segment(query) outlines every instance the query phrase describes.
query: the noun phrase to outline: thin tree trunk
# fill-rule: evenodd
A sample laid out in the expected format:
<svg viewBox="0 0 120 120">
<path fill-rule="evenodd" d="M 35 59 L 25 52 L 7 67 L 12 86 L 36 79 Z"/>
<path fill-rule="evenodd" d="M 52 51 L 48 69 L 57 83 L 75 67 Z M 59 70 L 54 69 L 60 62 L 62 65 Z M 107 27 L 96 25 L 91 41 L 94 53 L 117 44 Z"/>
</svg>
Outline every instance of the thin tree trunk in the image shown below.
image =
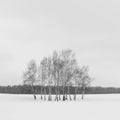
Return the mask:
<svg viewBox="0 0 120 120">
<path fill-rule="evenodd" d="M 43 99 L 42 94 L 42 85 L 41 88 L 41 101 Z"/>
<path fill-rule="evenodd" d="M 57 91 L 58 89 L 58 100 L 61 100 L 60 93 L 60 84 L 59 75 L 60 73 L 58 71 L 58 82 L 57 83 L 58 87 Z"/>
<path fill-rule="evenodd" d="M 34 100 L 36 100 L 36 96 L 33 84 L 32 85 L 32 89 Z"/>
<path fill-rule="evenodd" d="M 65 88 L 63 84 L 63 101 L 65 101 Z"/>
<path fill-rule="evenodd" d="M 66 84 L 64 88 L 65 96 L 65 100 L 67 100 L 67 95 L 66 86 Z"/>
<path fill-rule="evenodd" d="M 51 86 L 49 86 L 49 95 L 48 100 L 51 101 L 52 100 L 51 93 Z"/>
<path fill-rule="evenodd" d="M 58 85 L 57 80 L 57 70 L 55 73 L 55 95 L 56 93 L 55 97 L 55 101 L 58 101 L 58 93 L 57 89 Z"/>
<path fill-rule="evenodd" d="M 55 97 L 55 101 L 58 101 L 58 89 L 57 91 L 58 87 L 57 89 L 58 86 L 56 86 L 55 89 L 56 96 Z"/>
<path fill-rule="evenodd" d="M 67 86 L 64 87 L 66 88 L 65 91 L 65 99 L 67 100 L 68 99 L 67 96 L 68 95 L 66 89 L 67 89 Z"/>
<path fill-rule="evenodd" d="M 68 86 L 68 94 L 71 102 L 72 99 L 70 93 L 70 86 Z"/>
<path fill-rule="evenodd" d="M 82 93 L 82 101 L 84 98 L 85 90 L 85 86 L 83 86 Z"/>
<path fill-rule="evenodd" d="M 75 87 L 74 99 L 75 100 L 76 100 L 77 92 L 77 87 Z"/>
<path fill-rule="evenodd" d="M 58 99 L 61 100 L 60 93 L 60 85 L 58 88 Z"/>
<path fill-rule="evenodd" d="M 67 92 L 65 95 L 65 99 L 68 100 L 67 96 Z"/>
<path fill-rule="evenodd" d="M 46 87 L 44 87 L 44 100 L 46 100 Z"/>
</svg>

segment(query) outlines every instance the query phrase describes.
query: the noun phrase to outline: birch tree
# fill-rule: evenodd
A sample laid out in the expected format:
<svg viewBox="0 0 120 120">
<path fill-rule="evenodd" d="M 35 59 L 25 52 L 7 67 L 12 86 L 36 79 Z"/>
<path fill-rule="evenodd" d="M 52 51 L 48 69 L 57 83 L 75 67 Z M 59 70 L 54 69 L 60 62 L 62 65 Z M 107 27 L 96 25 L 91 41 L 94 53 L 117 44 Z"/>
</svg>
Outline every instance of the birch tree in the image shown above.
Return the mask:
<svg viewBox="0 0 120 120">
<path fill-rule="evenodd" d="M 27 69 L 23 74 L 23 80 L 24 84 L 30 85 L 31 87 L 34 98 L 36 101 L 36 97 L 35 90 L 34 86 L 36 82 L 36 78 L 37 66 L 35 61 L 33 60 L 31 60 L 28 64 Z"/>
<path fill-rule="evenodd" d="M 54 80 L 55 89 L 56 97 L 55 95 L 55 100 L 59 101 L 57 100 L 59 100 L 58 97 L 58 88 L 59 84 L 58 77 L 58 54 L 55 50 L 53 53 L 52 59 L 53 63 L 53 72 L 52 72 Z"/>
<path fill-rule="evenodd" d="M 92 77 L 91 79 L 88 73 L 89 71 L 88 66 L 86 67 L 87 66 L 83 66 L 83 67 L 80 74 L 81 78 L 81 82 L 82 92 L 82 99 L 84 99 L 85 90 L 87 86 L 89 86 L 92 80 Z"/>
<path fill-rule="evenodd" d="M 41 88 L 42 94 L 44 90 L 44 100 L 46 100 L 46 90 L 45 85 L 46 87 L 47 83 L 48 69 L 47 58 L 46 56 L 45 59 L 44 57 L 40 64 L 41 72 L 41 82 L 42 80 Z M 43 86 L 44 86 L 44 87 L 43 88 Z"/>
<path fill-rule="evenodd" d="M 46 62 L 47 66 L 47 72 L 46 70 L 47 74 L 47 84 L 49 91 L 49 95 L 48 100 L 51 101 L 52 100 L 51 89 L 51 88 L 53 84 L 53 74 L 52 76 L 53 66 L 51 57 L 48 57 L 47 60 L 47 64 Z"/>
<path fill-rule="evenodd" d="M 75 55 L 72 50 L 68 49 L 67 50 L 63 50 L 61 53 L 61 58 L 63 62 L 64 66 L 62 70 L 63 70 L 62 74 L 63 73 L 62 77 L 63 75 L 62 81 L 63 79 L 62 83 L 63 89 L 63 100 L 66 100 L 67 98 L 67 94 L 65 94 L 64 88 L 67 87 L 68 87 L 68 95 L 70 91 L 70 88 L 69 88 L 71 80 L 73 76 L 73 71 L 77 65 L 77 61 L 76 60 Z M 69 94 L 70 100 L 71 98 Z"/>
</svg>

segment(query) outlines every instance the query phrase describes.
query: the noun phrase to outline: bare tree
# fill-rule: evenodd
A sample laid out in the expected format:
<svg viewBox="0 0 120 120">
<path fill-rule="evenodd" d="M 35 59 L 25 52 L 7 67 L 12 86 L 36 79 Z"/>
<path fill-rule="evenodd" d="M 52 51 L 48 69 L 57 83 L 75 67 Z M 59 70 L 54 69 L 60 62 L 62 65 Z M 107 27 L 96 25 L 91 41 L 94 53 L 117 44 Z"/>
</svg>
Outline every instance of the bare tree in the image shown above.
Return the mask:
<svg viewBox="0 0 120 120">
<path fill-rule="evenodd" d="M 79 89 L 82 88 L 82 99 L 84 99 L 84 96 L 86 87 L 90 85 L 91 79 L 88 73 L 88 66 L 83 66 L 81 69 L 79 66 L 75 68 L 77 69 L 74 70 L 74 81 L 75 89 L 74 100 L 76 100 L 76 96 L 78 92 L 78 87 Z"/>
<path fill-rule="evenodd" d="M 77 61 L 76 60 L 75 55 L 72 50 L 68 49 L 67 50 L 63 50 L 61 53 L 61 58 L 63 62 L 64 67 L 63 67 L 62 71 L 63 70 L 62 74 L 63 73 L 62 77 L 63 75 L 63 80 L 62 78 L 63 82 L 62 80 L 63 92 L 63 100 L 67 99 L 67 94 L 65 94 L 64 88 L 67 87 L 68 87 L 68 93 L 71 100 L 70 91 L 70 86 L 73 75 L 74 75 L 73 72 L 77 65 Z"/>
<path fill-rule="evenodd" d="M 49 91 L 49 95 L 48 100 L 51 101 L 52 99 L 51 91 L 51 87 L 53 84 L 53 78 L 52 74 L 53 70 L 53 66 L 51 57 L 48 57 L 46 62 L 47 70 L 46 68 L 47 72 L 46 70 L 47 78 L 47 84 Z"/>
<path fill-rule="evenodd" d="M 34 98 L 36 101 L 36 97 L 35 90 L 34 86 L 36 82 L 36 78 L 37 66 L 34 60 L 31 60 L 28 65 L 27 68 L 27 69 L 23 74 L 23 80 L 24 84 L 27 84 L 31 86 Z"/>
<path fill-rule="evenodd" d="M 55 100 L 59 101 L 57 100 L 59 100 L 58 97 L 58 85 L 59 87 L 58 83 L 59 85 L 58 78 L 58 54 L 55 50 L 53 53 L 52 59 L 53 63 L 53 73 L 52 71 L 54 80 L 55 88 L 55 94 L 56 92 Z"/>
<path fill-rule="evenodd" d="M 87 86 L 89 86 L 92 80 L 92 77 L 91 79 L 88 73 L 89 70 L 87 65 L 87 67 L 84 66 L 81 71 L 80 76 L 81 76 L 81 80 L 82 92 L 82 99 L 84 99 L 85 90 Z"/>
<path fill-rule="evenodd" d="M 43 99 L 43 95 L 42 97 L 43 91 L 43 80 L 42 76 L 43 72 L 42 71 L 42 66 L 40 62 L 40 66 L 38 68 L 37 77 L 37 81 L 39 81 L 40 88 L 41 88 L 40 92 L 41 96 L 41 101 Z"/>
<path fill-rule="evenodd" d="M 44 58 L 43 59 L 40 64 L 41 70 L 41 82 L 42 80 L 41 88 L 42 90 L 40 91 L 44 91 L 44 100 L 46 100 L 46 90 L 45 85 L 46 87 L 47 83 L 48 69 L 47 58 L 46 57 Z M 43 86 L 44 86 L 44 87 L 43 88 Z"/>
<path fill-rule="evenodd" d="M 78 76 L 79 76 L 79 70 L 77 66 L 74 70 L 74 71 L 73 75 L 74 73 L 73 80 L 73 84 L 75 88 L 74 96 L 74 100 L 76 100 L 76 98 L 78 87 L 78 80 L 80 80 Z"/>
</svg>

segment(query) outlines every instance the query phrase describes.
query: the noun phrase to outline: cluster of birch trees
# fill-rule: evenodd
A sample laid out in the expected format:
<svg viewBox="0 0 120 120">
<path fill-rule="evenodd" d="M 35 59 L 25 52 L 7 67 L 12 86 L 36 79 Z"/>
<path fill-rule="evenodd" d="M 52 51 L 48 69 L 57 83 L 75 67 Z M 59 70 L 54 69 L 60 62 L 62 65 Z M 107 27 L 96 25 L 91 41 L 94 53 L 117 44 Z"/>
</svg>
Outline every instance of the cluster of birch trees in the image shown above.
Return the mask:
<svg viewBox="0 0 120 120">
<path fill-rule="evenodd" d="M 52 95 L 53 97 L 51 90 L 51 86 L 54 86 L 55 88 L 55 95 L 54 99 L 57 101 L 62 100 L 64 101 L 68 99 L 72 100 L 72 97 L 70 96 L 73 96 L 73 99 L 76 100 L 76 97 L 78 88 L 81 88 L 82 90 L 82 100 L 84 97 L 84 95 L 86 87 L 90 85 L 91 79 L 89 76 L 88 71 L 88 67 L 86 66 L 80 67 L 77 62 L 75 55 L 75 54 L 72 50 L 68 49 L 67 50 L 63 50 L 58 52 L 56 51 L 53 52 L 52 56 L 43 58 L 39 65 L 37 66 L 36 62 L 33 60 L 30 61 L 24 73 L 23 74 L 23 78 L 24 84 L 30 85 L 33 93 L 34 99 L 36 99 L 36 94 L 34 88 L 34 86 L 39 85 L 41 86 L 41 99 L 43 99 L 43 96 L 46 95 L 46 91 L 45 87 L 46 85 L 49 89 L 48 100 L 51 101 L 53 100 Z M 74 95 L 71 95 L 70 92 L 70 86 L 76 87 L 75 88 Z M 60 93 L 60 89 L 62 86 L 62 94 Z M 67 86 L 67 92 L 66 94 L 65 89 Z M 46 100 L 46 96 L 44 99 Z"/>
</svg>

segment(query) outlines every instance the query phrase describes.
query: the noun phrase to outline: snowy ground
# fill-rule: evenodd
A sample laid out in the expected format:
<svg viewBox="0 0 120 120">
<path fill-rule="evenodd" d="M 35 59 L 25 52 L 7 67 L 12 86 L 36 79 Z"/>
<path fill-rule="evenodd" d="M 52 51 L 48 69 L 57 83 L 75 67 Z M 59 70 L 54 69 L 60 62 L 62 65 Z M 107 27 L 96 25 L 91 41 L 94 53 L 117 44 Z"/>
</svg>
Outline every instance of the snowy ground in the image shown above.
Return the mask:
<svg viewBox="0 0 120 120">
<path fill-rule="evenodd" d="M 40 96 L 37 97 L 39 98 L 35 101 L 33 100 L 33 96 L 29 95 L 16 95 L 0 94 L 0 120 L 120 120 L 120 96 L 119 94 L 99 95 L 86 95 L 84 101 L 80 100 L 75 101 L 77 102 L 72 101 L 66 102 L 46 102 L 40 101 Z M 78 96 L 78 100 L 80 97 L 82 96 Z"/>
</svg>

